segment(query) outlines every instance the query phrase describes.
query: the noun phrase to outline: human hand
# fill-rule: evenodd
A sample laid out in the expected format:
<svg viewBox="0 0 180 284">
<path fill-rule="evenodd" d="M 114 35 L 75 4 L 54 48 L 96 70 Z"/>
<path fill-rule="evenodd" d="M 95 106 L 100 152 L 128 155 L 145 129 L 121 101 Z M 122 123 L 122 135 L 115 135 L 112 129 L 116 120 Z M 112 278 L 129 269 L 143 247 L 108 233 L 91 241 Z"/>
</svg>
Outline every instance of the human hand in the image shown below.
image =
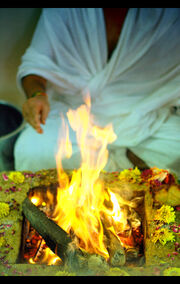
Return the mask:
<svg viewBox="0 0 180 284">
<path fill-rule="evenodd" d="M 48 101 L 48 97 L 43 95 L 41 95 L 27 99 L 22 108 L 22 112 L 25 119 L 37 132 L 38 133 L 43 133 L 43 129 L 41 128 L 40 124 L 45 124 L 45 122 L 48 116 L 48 114 L 50 110 L 50 106 Z"/>
</svg>

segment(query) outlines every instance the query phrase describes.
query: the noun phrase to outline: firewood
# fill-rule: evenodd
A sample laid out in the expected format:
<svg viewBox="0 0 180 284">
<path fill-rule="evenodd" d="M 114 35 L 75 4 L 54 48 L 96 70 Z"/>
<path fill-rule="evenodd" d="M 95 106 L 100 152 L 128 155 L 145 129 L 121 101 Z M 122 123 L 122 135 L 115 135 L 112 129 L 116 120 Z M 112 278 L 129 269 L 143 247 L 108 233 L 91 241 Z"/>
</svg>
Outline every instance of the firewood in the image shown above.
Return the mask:
<svg viewBox="0 0 180 284">
<path fill-rule="evenodd" d="M 132 247 L 134 248 L 130 248 L 126 249 L 126 258 L 127 262 L 130 261 L 131 261 L 138 258 L 139 250 L 139 248 L 137 247 Z"/>
<path fill-rule="evenodd" d="M 109 264 L 113 266 L 119 267 L 124 265 L 126 261 L 126 258 L 125 251 L 119 239 L 112 231 L 108 230 L 111 226 L 108 219 L 105 214 L 102 214 L 102 219 L 101 219 L 103 224 L 104 232 L 105 235 L 104 240 L 109 253 Z"/>
<path fill-rule="evenodd" d="M 35 261 L 36 263 L 36 261 L 41 254 L 41 251 L 42 253 L 44 243 L 42 237 L 39 241 L 38 239 L 38 245 L 36 253 L 33 259 Z"/>
<path fill-rule="evenodd" d="M 101 267 L 101 270 L 106 270 L 107 264 L 100 255 L 90 254 L 78 248 L 75 243 L 66 232 L 55 223 L 46 216 L 45 213 L 40 210 L 26 197 L 22 205 L 23 212 L 25 216 L 31 224 L 31 225 L 42 237 L 45 241 L 48 247 L 60 257 L 63 261 L 65 266 L 67 266 L 70 270 L 74 271 L 82 269 L 89 269 L 92 265 L 92 256 L 97 262 L 99 267 Z"/>
<path fill-rule="evenodd" d="M 77 247 L 74 241 L 73 240 L 70 244 L 69 242 L 68 248 L 66 252 L 66 257 L 64 265 L 70 270 L 73 271 L 91 271 L 91 269 L 94 273 L 96 271 L 101 272 L 106 271 L 108 268 L 108 264 L 103 256 L 96 254 L 91 254 L 84 250 Z"/>
<path fill-rule="evenodd" d="M 88 253 L 84 253 L 83 251 L 78 248 L 77 247 L 74 241 L 72 241 L 72 242 L 68 244 L 68 247 L 66 251 L 66 256 L 65 260 L 64 265 L 70 269 L 70 270 L 75 271 L 82 269 L 85 269 L 87 266 Z"/>
<path fill-rule="evenodd" d="M 48 247 L 54 252 L 63 260 L 65 257 L 66 252 L 68 245 L 71 241 L 71 239 L 67 233 L 55 223 L 51 220 L 30 201 L 28 197 L 23 201 L 22 206 L 23 212 L 25 216 L 29 221 L 34 229 L 40 234 L 45 241 Z"/>
<path fill-rule="evenodd" d="M 96 254 L 93 254 L 89 256 L 88 261 L 88 268 L 89 270 L 94 272 L 95 273 L 102 273 L 108 270 L 109 268 L 108 264 L 104 258 L 104 257 L 101 256 Z"/>
<path fill-rule="evenodd" d="M 22 240 L 21 244 L 20 251 L 19 255 L 20 259 L 24 259 L 24 254 L 25 244 L 29 231 L 30 225 L 29 221 L 25 218 L 22 219 L 24 219 L 23 222 L 24 220 L 23 225 L 23 229 Z"/>
<path fill-rule="evenodd" d="M 118 238 L 110 231 L 106 231 L 106 234 L 108 238 L 108 242 L 109 244 L 108 248 L 110 257 L 109 260 L 110 265 L 114 266 L 115 267 L 123 266 L 125 264 L 126 260 L 125 252 L 124 249 L 121 244 Z"/>
</svg>

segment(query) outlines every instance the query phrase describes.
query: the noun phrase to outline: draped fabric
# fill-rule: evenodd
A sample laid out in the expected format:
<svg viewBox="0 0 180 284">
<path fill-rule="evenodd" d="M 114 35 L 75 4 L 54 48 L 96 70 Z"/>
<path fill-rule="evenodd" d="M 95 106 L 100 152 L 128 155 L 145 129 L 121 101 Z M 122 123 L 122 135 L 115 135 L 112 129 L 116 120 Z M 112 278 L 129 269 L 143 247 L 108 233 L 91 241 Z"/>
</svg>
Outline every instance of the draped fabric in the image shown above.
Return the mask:
<svg viewBox="0 0 180 284">
<path fill-rule="evenodd" d="M 21 78 L 29 74 L 36 74 L 47 79 L 49 84 L 47 92 L 50 99 L 51 111 L 44 127 L 44 135 L 39 135 L 28 125 L 17 141 L 15 149 L 15 162 L 17 170 L 37 170 L 43 168 L 55 167 L 55 161 L 54 154 L 57 148 L 57 143 L 61 122 L 59 114 L 64 113 L 70 108 L 75 108 L 83 103 L 83 97 L 88 91 L 91 96 L 92 110 L 96 123 L 103 126 L 111 122 L 118 139 L 109 148 L 109 160 L 107 170 L 119 170 L 132 165 L 126 157 L 126 147 L 130 149 L 150 166 L 157 166 L 161 168 L 168 168 L 180 176 L 180 116 L 172 112 L 172 107 L 180 105 L 180 8 L 129 8 L 116 48 L 108 61 L 108 50 L 106 36 L 105 21 L 102 8 L 52 8 L 43 10 L 30 46 L 22 57 L 22 62 L 19 68 L 17 76 L 18 87 L 22 90 Z M 74 160 L 67 162 L 67 167 L 76 165 L 78 152 L 75 135 L 71 132 L 74 148 Z M 38 158 L 34 163 L 34 156 L 38 153 Z"/>
</svg>

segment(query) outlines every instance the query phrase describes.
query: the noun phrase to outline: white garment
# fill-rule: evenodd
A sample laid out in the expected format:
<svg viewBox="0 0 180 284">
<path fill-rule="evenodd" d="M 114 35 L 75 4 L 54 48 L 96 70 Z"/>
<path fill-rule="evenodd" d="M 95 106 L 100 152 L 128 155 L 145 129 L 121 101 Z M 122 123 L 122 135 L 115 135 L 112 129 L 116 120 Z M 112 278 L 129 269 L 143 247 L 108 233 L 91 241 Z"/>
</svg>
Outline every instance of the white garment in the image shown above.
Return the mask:
<svg viewBox="0 0 180 284">
<path fill-rule="evenodd" d="M 15 166 L 17 170 L 30 170 L 34 171 L 38 169 L 56 167 L 54 155 L 57 149 L 57 139 L 61 122 L 59 116 L 60 112 L 65 114 L 68 108 L 75 108 L 83 103 L 83 95 L 86 91 L 90 91 L 92 106 L 91 110 L 95 117 L 97 124 L 104 125 L 111 123 L 118 138 L 109 148 L 110 152 L 107 170 L 118 170 L 132 166 L 125 154 L 127 147 L 142 159 L 150 166 L 156 166 L 160 168 L 168 168 L 180 176 L 180 117 L 171 113 L 171 107 L 180 105 L 180 8 L 131 8 L 128 12 L 116 47 L 109 61 L 104 17 L 102 8 L 52 8 L 43 10 L 30 46 L 22 58 L 22 63 L 19 68 L 17 79 L 18 84 L 21 89 L 21 77 L 30 74 L 37 74 L 47 79 L 49 83 L 48 91 L 51 107 L 51 112 L 44 127 L 44 135 L 38 134 L 28 125 L 17 141 L 15 148 Z M 67 161 L 67 167 L 77 167 L 73 161 Z M 78 152 L 75 138 L 72 138 L 76 155 Z"/>
</svg>

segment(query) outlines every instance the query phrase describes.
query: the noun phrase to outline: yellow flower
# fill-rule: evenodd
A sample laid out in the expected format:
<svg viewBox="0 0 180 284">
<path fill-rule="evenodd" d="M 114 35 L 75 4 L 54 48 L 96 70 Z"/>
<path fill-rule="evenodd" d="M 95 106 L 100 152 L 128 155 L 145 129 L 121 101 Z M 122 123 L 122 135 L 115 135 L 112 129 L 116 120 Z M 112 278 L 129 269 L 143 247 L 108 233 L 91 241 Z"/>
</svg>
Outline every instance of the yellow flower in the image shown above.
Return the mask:
<svg viewBox="0 0 180 284">
<path fill-rule="evenodd" d="M 176 215 L 175 214 L 174 208 L 168 205 L 164 205 L 162 206 L 161 207 L 161 208 L 157 210 L 157 214 L 155 216 L 155 220 L 160 220 L 158 221 L 163 222 L 168 224 L 174 222 L 175 222 Z"/>
<path fill-rule="evenodd" d="M 2 218 L 8 216 L 9 214 L 10 209 L 9 204 L 2 202 L 0 202 L 0 218 Z"/>
<path fill-rule="evenodd" d="M 156 243 L 158 241 L 164 246 L 166 243 L 170 241 L 170 242 L 174 242 L 175 241 L 175 237 L 173 233 L 174 232 L 172 232 L 167 228 L 161 228 L 157 230 L 152 234 L 151 238 L 152 237 L 151 239 L 153 243 Z"/>
<path fill-rule="evenodd" d="M 126 169 L 121 172 L 120 171 L 119 178 L 121 180 L 130 182 L 135 183 L 141 182 L 142 178 L 141 180 L 141 172 L 137 167 L 134 169 Z"/>
<path fill-rule="evenodd" d="M 4 237 L 0 237 L 0 247 L 1 247 L 5 244 L 5 240 Z"/>
<path fill-rule="evenodd" d="M 9 179 L 13 181 L 15 183 L 20 184 L 18 183 L 23 183 L 25 179 L 24 175 L 21 173 L 17 171 L 12 171 L 14 172 L 10 172 L 9 176 L 8 174 Z"/>
</svg>

